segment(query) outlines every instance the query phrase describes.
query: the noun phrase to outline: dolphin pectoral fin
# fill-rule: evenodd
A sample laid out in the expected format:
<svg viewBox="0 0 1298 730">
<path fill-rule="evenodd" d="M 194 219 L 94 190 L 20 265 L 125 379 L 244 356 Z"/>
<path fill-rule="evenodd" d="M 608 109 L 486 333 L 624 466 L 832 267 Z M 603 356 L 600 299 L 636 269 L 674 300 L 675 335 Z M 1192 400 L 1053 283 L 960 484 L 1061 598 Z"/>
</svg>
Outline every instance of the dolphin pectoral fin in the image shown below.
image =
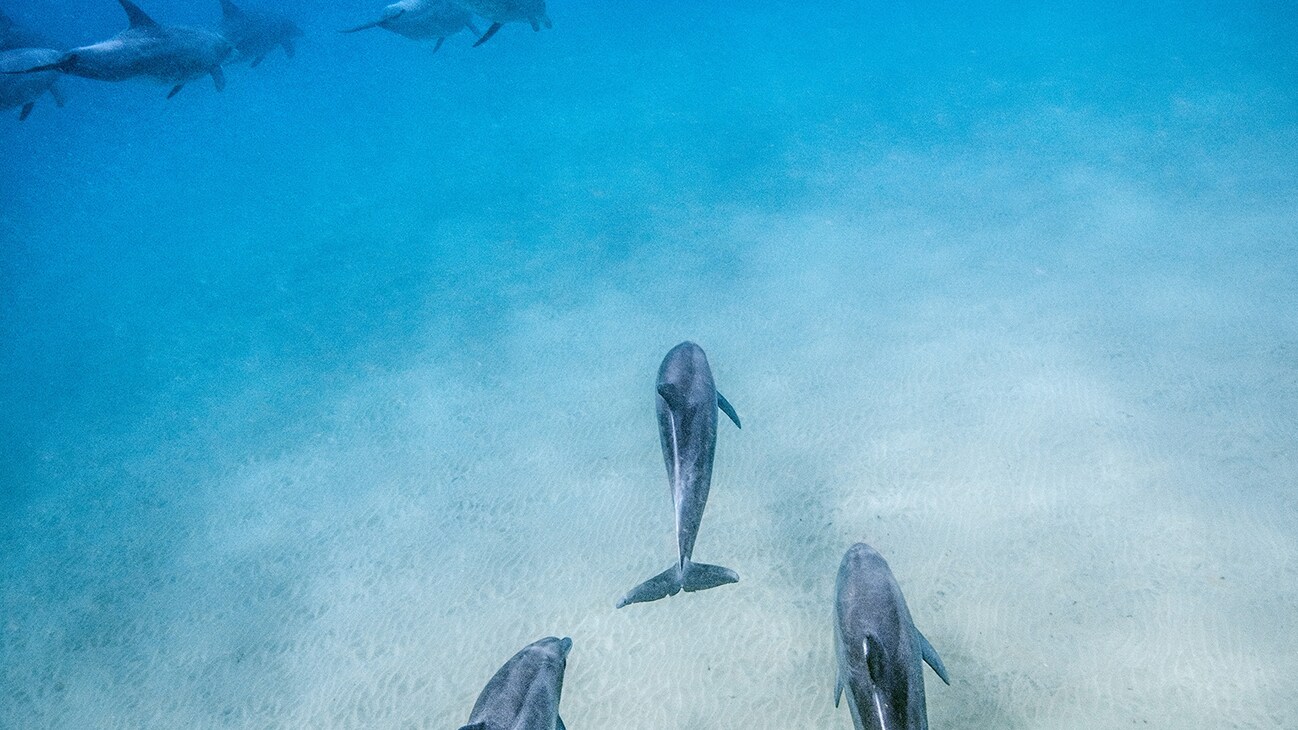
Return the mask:
<svg viewBox="0 0 1298 730">
<path fill-rule="evenodd" d="M 266 56 L 264 54 L 257 57 L 250 63 L 250 68 L 255 68 L 264 60 Z"/>
<path fill-rule="evenodd" d="M 432 52 L 435 53 L 441 48 L 444 42 L 445 38 L 443 37 L 439 37 L 435 44 Z"/>
<path fill-rule="evenodd" d="M 734 423 L 737 427 L 742 429 L 741 423 L 736 411 L 730 403 L 718 391 L 717 396 L 718 406 Z"/>
<path fill-rule="evenodd" d="M 685 567 L 682 589 L 687 592 L 700 591 L 736 582 L 740 579 L 735 571 L 721 566 L 690 562 L 687 562 Z"/>
<path fill-rule="evenodd" d="M 534 32 L 539 32 L 541 28 L 539 22 L 536 17 L 531 17 L 533 18 L 529 18 L 529 22 Z"/>
<path fill-rule="evenodd" d="M 474 24 L 471 19 L 465 22 L 465 27 L 475 36 L 481 36 L 482 34 L 475 24 Z"/>
<path fill-rule="evenodd" d="M 19 117 L 19 121 L 23 121 L 27 119 L 34 107 L 34 102 L 28 102 L 22 106 Z"/>
<path fill-rule="evenodd" d="M 170 90 L 166 97 L 168 99 L 170 99 L 180 92 L 184 85 L 185 84 L 177 84 Z"/>
<path fill-rule="evenodd" d="M 920 645 L 922 656 L 924 660 L 932 669 L 947 685 L 951 684 L 947 671 L 940 657 L 931 644 L 918 629 L 915 629 L 915 633 Z"/>
<path fill-rule="evenodd" d="M 844 687 L 842 676 L 841 672 L 837 672 L 836 676 L 834 696 L 834 704 L 835 708 L 839 707 L 840 702 Z"/>
<path fill-rule="evenodd" d="M 66 100 L 57 84 L 50 86 L 48 90 L 50 94 L 53 98 L 57 106 L 60 108 L 64 107 Z"/>
<path fill-rule="evenodd" d="M 215 66 L 210 72 L 216 89 L 219 93 L 224 90 L 226 83 L 224 73 L 220 66 Z"/>
<path fill-rule="evenodd" d="M 555 730 L 566 730 L 566 727 L 561 717 L 556 714 L 556 723 Z"/>
<path fill-rule="evenodd" d="M 658 600 L 679 593 L 682 587 L 680 572 L 677 566 L 673 566 L 665 571 L 636 586 L 617 602 L 616 608 L 621 608 L 631 604 Z"/>
<path fill-rule="evenodd" d="M 553 28 L 552 22 L 546 14 L 542 14 L 540 17 L 543 24 L 545 28 L 549 29 Z"/>
<path fill-rule="evenodd" d="M 498 32 L 502 26 L 502 24 L 498 22 L 493 22 L 486 32 L 473 44 L 473 48 L 480 46 L 488 40 Z"/>
<path fill-rule="evenodd" d="M 283 39 L 280 44 L 284 51 L 286 56 L 291 59 L 295 57 L 296 50 L 294 42 L 290 39 Z"/>
</svg>

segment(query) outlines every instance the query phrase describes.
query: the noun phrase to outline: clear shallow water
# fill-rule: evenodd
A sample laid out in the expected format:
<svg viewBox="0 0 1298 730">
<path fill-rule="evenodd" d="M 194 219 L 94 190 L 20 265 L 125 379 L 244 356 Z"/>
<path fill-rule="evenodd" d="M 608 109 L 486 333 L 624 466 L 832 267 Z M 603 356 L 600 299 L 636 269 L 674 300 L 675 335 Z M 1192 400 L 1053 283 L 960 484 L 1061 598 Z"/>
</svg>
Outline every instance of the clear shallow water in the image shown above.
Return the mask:
<svg viewBox="0 0 1298 730">
<path fill-rule="evenodd" d="M 519 646 L 548 633 L 574 637 L 562 708 L 570 728 L 851 727 L 845 710 L 834 711 L 830 604 L 836 562 L 850 543 L 865 539 L 889 557 L 919 625 L 944 655 L 954 686 L 927 679 L 932 727 L 1297 727 L 1298 397 L 1295 14 L 1278 4 L 1084 5 L 1047 12 L 982 4 L 607 7 L 551 2 L 552 32 L 509 26 L 479 50 L 458 35 L 438 53 L 389 35 L 334 35 L 374 9 L 351 3 L 286 7 L 307 31 L 296 59 L 231 70 L 223 95 L 200 79 L 167 103 L 163 87 L 67 80 L 68 106 L 0 120 L 0 501 L 0 727 L 276 726 L 459 727 L 486 679 Z M 701 343 L 746 428 L 721 430 L 715 483 L 696 555 L 739 571 L 738 585 L 614 612 L 616 597 L 672 560 L 671 519 L 652 412 L 652 379 L 663 352 L 686 337 Z M 119 8 L 6 4 L 8 14 L 76 44 L 117 32 Z M 215 23 L 216 3 L 147 6 L 163 22 Z"/>
</svg>

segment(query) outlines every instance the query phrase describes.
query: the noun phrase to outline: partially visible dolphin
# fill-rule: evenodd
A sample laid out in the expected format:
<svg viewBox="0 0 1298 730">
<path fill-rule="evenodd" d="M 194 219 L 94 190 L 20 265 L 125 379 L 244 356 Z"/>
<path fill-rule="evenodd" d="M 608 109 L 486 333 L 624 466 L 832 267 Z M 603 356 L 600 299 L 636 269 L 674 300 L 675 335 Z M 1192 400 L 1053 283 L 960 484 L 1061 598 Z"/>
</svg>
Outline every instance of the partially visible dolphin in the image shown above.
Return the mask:
<svg viewBox="0 0 1298 730">
<path fill-rule="evenodd" d="M 55 45 L 41 34 L 29 30 L 20 26 L 2 11 L 0 11 L 0 51 L 28 48 L 48 48 Z"/>
<path fill-rule="evenodd" d="M 530 644 L 518 652 L 497 671 L 480 694 L 471 712 L 468 723 L 459 730 L 567 730 L 559 714 L 559 708 L 567 656 L 572 646 L 571 638 L 546 637 Z"/>
<path fill-rule="evenodd" d="M 37 99 L 46 92 L 50 93 L 58 107 L 63 107 L 64 100 L 57 85 L 59 74 L 55 71 L 16 74 L 8 72 L 18 72 L 32 67 L 51 63 L 61 57 L 61 52 L 50 49 L 25 48 L 0 51 L 0 72 L 6 72 L 0 75 L 0 110 L 21 107 L 19 119 L 24 120 L 29 116 Z"/>
<path fill-rule="evenodd" d="M 506 22 L 528 22 L 535 31 L 540 31 L 542 24 L 546 28 L 552 28 L 552 24 L 546 12 L 545 0 L 455 0 L 467 10 L 491 21 L 491 27 L 474 43 L 474 47 L 480 46 L 492 37 Z"/>
<path fill-rule="evenodd" d="M 278 13 L 256 9 L 242 9 L 229 0 L 220 0 L 222 8 L 222 35 L 235 47 L 241 61 L 251 60 L 251 67 L 257 67 L 271 51 L 278 47 L 282 47 L 287 57 L 292 58 L 295 54 L 294 39 L 302 36 L 302 31 L 292 20 Z"/>
<path fill-rule="evenodd" d="M 632 589 L 615 605 L 619 608 L 634 603 L 653 601 L 684 591 L 699 591 L 739 581 L 738 575 L 726 567 L 692 562 L 692 553 L 710 489 L 718 422 L 718 406 L 738 427 L 741 423 L 735 410 L 716 389 L 706 356 L 699 345 L 686 341 L 670 350 L 661 364 L 656 384 L 656 405 L 661 443 L 674 503 L 678 558 L 676 564 Z"/>
<path fill-rule="evenodd" d="M 835 702 L 836 708 L 845 689 L 848 694 L 849 707 L 856 730 L 928 730 L 922 662 L 927 662 L 945 683 L 950 684 L 947 672 L 937 652 L 914 625 L 900 588 L 884 558 L 866 543 L 857 543 L 846 552 L 837 574 L 835 614 L 835 644 L 837 663 Z"/>
<path fill-rule="evenodd" d="M 378 20 L 340 31 L 345 34 L 378 27 L 413 40 L 437 39 L 433 51 L 439 50 L 446 38 L 466 28 L 476 36 L 479 32 L 473 23 L 471 14 L 459 5 L 449 0 L 401 0 L 386 7 Z"/>
<path fill-rule="evenodd" d="M 187 81 L 203 75 L 211 75 L 217 91 L 224 90 L 225 81 L 221 66 L 233 49 L 230 43 L 217 34 L 202 30 L 158 24 L 130 0 L 119 0 L 129 19 L 129 28 L 106 41 L 69 50 L 54 62 L 30 68 L 18 73 L 33 73 L 54 70 L 77 76 L 106 81 L 120 81 L 136 77 L 150 77 L 172 86 L 167 99 L 178 93 Z"/>
</svg>

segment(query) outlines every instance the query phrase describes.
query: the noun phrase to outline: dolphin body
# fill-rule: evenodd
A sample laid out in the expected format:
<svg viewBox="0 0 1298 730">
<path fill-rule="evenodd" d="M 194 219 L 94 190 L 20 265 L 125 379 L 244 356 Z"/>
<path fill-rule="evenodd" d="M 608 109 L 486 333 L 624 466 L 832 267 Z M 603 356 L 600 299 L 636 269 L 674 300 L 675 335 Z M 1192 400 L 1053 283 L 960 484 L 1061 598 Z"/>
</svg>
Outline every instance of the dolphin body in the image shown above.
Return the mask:
<svg viewBox="0 0 1298 730">
<path fill-rule="evenodd" d="M 63 107 L 64 101 L 57 84 L 59 75 L 55 70 L 32 73 L 14 73 L 37 66 L 52 63 L 61 57 L 62 53 L 53 49 L 23 48 L 11 50 L 0 51 L 0 72 L 6 72 L 0 75 L 0 109 L 21 108 L 18 119 L 25 120 L 30 114 L 36 101 L 46 92 L 50 93 L 58 107 Z"/>
<path fill-rule="evenodd" d="M 439 50 L 446 38 L 467 28 L 476 36 L 479 32 L 473 23 L 471 14 L 461 6 L 449 0 L 401 0 L 386 7 L 378 20 L 340 31 L 345 34 L 378 27 L 413 40 L 437 39 L 433 51 Z"/>
<path fill-rule="evenodd" d="M 506 22 L 528 22 L 535 31 L 539 31 L 542 25 L 548 29 L 553 27 L 547 14 L 545 0 L 457 0 L 465 9 L 490 21 L 492 26 L 474 43 L 474 47 L 480 46 L 492 37 Z"/>
<path fill-rule="evenodd" d="M 661 364 L 657 381 L 656 407 L 662 448 L 674 502 L 678 560 L 672 567 L 635 587 L 619 600 L 616 607 L 657 600 L 681 591 L 692 592 L 737 582 L 739 578 L 733 570 L 719 566 L 692 562 L 691 558 L 710 488 L 717 430 L 719 407 L 739 427 L 739 417 L 727 400 L 716 390 L 706 356 L 699 345 L 686 341 L 671 349 Z"/>
<path fill-rule="evenodd" d="M 837 574 L 835 614 L 835 645 L 837 661 L 835 707 L 846 689 L 855 730 L 924 730 L 928 728 L 923 678 L 923 662 L 927 662 L 946 684 L 951 682 L 938 654 L 914 625 L 900 588 L 884 558 L 870 546 L 858 542 L 846 552 Z"/>
<path fill-rule="evenodd" d="M 218 92 L 224 89 L 225 81 L 221 66 L 233 49 L 229 42 L 217 34 L 202 30 L 158 24 L 130 0 L 119 0 L 128 17 L 129 27 L 109 40 L 67 51 L 55 62 L 34 67 L 17 73 L 34 73 L 55 70 L 72 75 L 106 81 L 119 81 L 137 77 L 150 77 L 172 86 L 167 99 L 179 92 L 186 82 L 203 75 L 211 75 Z"/>
<path fill-rule="evenodd" d="M 257 67 L 273 49 L 282 47 L 287 57 L 293 58 L 295 54 L 294 39 L 302 36 L 302 31 L 293 21 L 277 13 L 259 10 L 244 10 L 229 0 L 220 0 L 222 8 L 222 35 L 233 45 L 241 60 L 251 60 L 251 67 Z"/>
<path fill-rule="evenodd" d="M 40 34 L 21 27 L 2 11 L 0 11 L 0 51 L 31 48 L 47 48 L 56 45 Z"/>
<path fill-rule="evenodd" d="M 558 713 L 567 656 L 572 646 L 571 638 L 546 637 L 526 646 L 505 663 L 494 675 L 480 694 L 471 712 L 468 723 L 459 730 L 567 730 Z"/>
</svg>

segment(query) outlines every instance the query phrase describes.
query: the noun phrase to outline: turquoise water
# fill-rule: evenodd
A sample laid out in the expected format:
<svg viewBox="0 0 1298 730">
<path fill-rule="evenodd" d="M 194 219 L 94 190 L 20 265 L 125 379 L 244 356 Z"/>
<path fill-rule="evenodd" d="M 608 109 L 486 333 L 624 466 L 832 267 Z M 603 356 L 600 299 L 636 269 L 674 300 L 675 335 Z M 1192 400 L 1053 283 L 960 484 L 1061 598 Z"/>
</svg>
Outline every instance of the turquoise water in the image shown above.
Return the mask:
<svg viewBox="0 0 1298 730">
<path fill-rule="evenodd" d="M 552 31 L 509 24 L 480 49 L 458 34 L 439 51 L 380 31 L 336 34 L 373 16 L 381 3 L 297 1 L 282 7 L 306 32 L 292 61 L 277 51 L 255 69 L 231 65 L 223 94 L 200 78 L 167 102 L 165 86 L 64 79 L 65 109 L 42 99 L 26 122 L 0 117 L 0 727 L 460 727 L 490 674 L 520 646 L 547 634 L 573 637 L 562 707 L 569 728 L 851 727 L 846 709 L 833 707 L 832 582 L 843 550 L 864 539 L 888 557 L 920 627 L 944 657 L 952 687 L 926 676 L 930 724 L 935 728 L 1298 727 L 1298 12 L 1284 3 L 927 4 L 549 3 Z M 739 584 L 614 611 L 616 598 L 672 561 L 672 518 L 653 411 L 653 380 L 663 353 L 685 338 L 702 344 L 745 429 L 721 425 L 713 489 L 695 555 L 738 571 Z M 125 26 L 115 3 L 6 1 L 5 13 L 69 46 L 103 39 Z M 145 3 L 158 21 L 214 26 L 217 3 Z"/>
</svg>

